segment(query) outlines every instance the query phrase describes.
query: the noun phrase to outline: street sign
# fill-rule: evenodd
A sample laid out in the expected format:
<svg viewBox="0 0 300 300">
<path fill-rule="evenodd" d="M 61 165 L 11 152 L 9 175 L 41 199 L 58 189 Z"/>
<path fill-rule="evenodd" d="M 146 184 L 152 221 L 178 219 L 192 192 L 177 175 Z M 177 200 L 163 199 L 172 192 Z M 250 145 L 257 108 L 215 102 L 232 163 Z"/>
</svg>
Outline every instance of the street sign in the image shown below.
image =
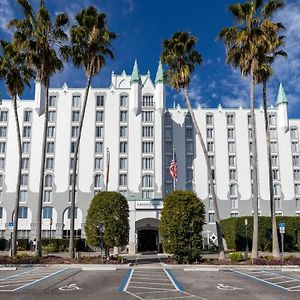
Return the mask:
<svg viewBox="0 0 300 300">
<path fill-rule="evenodd" d="M 285 231 L 285 223 L 279 223 L 279 227 L 280 233 L 283 233 L 284 235 Z"/>
<path fill-rule="evenodd" d="M 8 225 L 9 230 L 13 230 L 14 226 L 14 223 L 13 222 L 9 222 Z"/>
</svg>

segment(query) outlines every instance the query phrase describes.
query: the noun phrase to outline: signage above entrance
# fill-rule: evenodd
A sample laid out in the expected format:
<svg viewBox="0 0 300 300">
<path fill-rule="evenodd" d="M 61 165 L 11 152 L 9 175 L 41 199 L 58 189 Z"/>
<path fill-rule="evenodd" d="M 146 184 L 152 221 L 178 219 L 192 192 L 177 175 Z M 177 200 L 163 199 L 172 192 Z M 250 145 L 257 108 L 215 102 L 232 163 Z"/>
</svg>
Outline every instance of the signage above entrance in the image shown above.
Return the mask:
<svg viewBox="0 0 300 300">
<path fill-rule="evenodd" d="M 135 204 L 135 208 L 138 209 L 162 209 L 163 207 L 163 201 L 159 200 L 150 200 L 148 201 L 136 201 Z"/>
</svg>

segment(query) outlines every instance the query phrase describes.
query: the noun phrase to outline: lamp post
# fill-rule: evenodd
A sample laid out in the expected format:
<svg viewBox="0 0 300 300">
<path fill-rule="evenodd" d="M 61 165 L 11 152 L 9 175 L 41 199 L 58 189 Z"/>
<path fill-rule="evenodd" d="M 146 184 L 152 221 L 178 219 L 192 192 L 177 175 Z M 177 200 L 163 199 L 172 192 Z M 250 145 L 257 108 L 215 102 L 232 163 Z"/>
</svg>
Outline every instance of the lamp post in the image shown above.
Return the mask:
<svg viewBox="0 0 300 300">
<path fill-rule="evenodd" d="M 99 231 L 99 242 L 100 250 L 100 254 L 102 261 L 103 264 L 103 257 L 102 253 L 103 243 L 103 236 L 105 228 L 105 226 L 103 222 L 99 222 L 101 223 L 98 223 L 97 227 Z"/>
<path fill-rule="evenodd" d="M 245 260 L 248 260 L 248 254 L 249 250 L 248 243 L 248 220 L 246 217 L 244 220 L 245 227 L 246 243 L 245 256 Z"/>
<path fill-rule="evenodd" d="M 51 246 L 52 234 L 52 228 L 53 220 L 51 216 L 50 221 L 50 234 L 49 243 Z"/>
</svg>

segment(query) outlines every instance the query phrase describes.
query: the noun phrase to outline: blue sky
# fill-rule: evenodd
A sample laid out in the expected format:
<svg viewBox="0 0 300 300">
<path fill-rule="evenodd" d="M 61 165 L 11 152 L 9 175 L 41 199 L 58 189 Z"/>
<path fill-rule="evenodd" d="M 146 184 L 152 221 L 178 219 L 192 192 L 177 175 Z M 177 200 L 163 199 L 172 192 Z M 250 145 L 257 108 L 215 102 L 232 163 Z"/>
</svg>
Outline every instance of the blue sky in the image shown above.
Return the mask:
<svg viewBox="0 0 300 300">
<path fill-rule="evenodd" d="M 232 0 L 205 1 L 193 0 L 180 1 L 164 0 L 92 0 L 45 0 L 46 5 L 53 15 L 58 12 L 65 12 L 69 15 L 71 25 L 77 12 L 90 4 L 94 5 L 108 16 L 110 30 L 117 33 L 118 37 L 113 43 L 115 57 L 114 61 L 109 61 L 100 74 L 94 78 L 92 85 L 96 87 L 105 87 L 110 85 L 110 75 L 113 69 L 119 75 L 124 69 L 127 74 L 131 73 L 134 59 L 138 60 L 140 72 L 145 75 L 149 69 L 152 79 L 154 80 L 163 40 L 170 37 L 176 31 L 180 30 L 189 31 L 198 38 L 197 49 L 203 54 L 204 64 L 196 69 L 193 75 L 190 93 L 194 105 L 200 104 L 204 107 L 217 107 L 219 103 L 224 107 L 248 107 L 249 99 L 249 82 L 247 78 L 241 79 L 239 71 L 233 70 L 225 64 L 225 52 L 223 43 L 215 40 L 222 27 L 232 25 L 232 20 L 227 10 L 228 4 L 236 2 Z M 288 54 L 288 59 L 279 59 L 274 65 L 275 73 L 269 84 L 268 94 L 270 103 L 275 103 L 279 85 L 282 81 L 289 103 L 289 117 L 294 118 L 300 118 L 300 111 L 298 107 L 300 100 L 300 0 L 286 0 L 286 7 L 275 17 L 286 26 L 286 50 Z M 63 72 L 54 76 L 51 81 L 51 87 L 61 87 L 65 81 L 71 87 L 84 87 L 86 82 L 82 69 L 77 70 L 69 62 L 65 67 Z M 0 39 L 11 39 L 11 34 L 6 27 L 8 20 L 13 17 L 20 17 L 20 11 L 15 0 L 0 0 Z M 167 89 L 167 105 L 172 106 L 174 101 L 184 106 L 183 96 L 169 89 Z M 261 101 L 261 87 L 258 86 L 256 95 L 257 107 Z M 33 98 L 34 90 L 27 90 L 22 98 Z M 0 86 L 2 95 L 6 98 L 3 82 Z M 39 4 L 39 0 L 30 0 L 35 7 Z"/>
</svg>

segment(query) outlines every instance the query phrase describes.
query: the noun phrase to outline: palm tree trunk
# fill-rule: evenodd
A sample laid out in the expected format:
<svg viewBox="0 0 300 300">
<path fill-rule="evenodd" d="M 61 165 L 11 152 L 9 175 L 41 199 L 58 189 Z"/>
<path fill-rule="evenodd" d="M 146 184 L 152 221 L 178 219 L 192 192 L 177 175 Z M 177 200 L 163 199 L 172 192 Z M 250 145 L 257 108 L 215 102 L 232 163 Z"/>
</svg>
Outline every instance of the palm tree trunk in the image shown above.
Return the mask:
<svg viewBox="0 0 300 300">
<path fill-rule="evenodd" d="M 18 166 L 17 170 L 18 170 L 16 190 L 15 209 L 14 208 L 13 223 L 14 223 L 12 239 L 11 243 L 11 253 L 14 257 L 17 253 L 17 242 L 18 222 L 19 200 L 20 195 L 21 175 L 22 152 L 20 127 L 17 108 L 17 95 L 13 95 L 13 102 L 14 114 L 16 125 L 16 130 L 18 149 Z"/>
<path fill-rule="evenodd" d="M 35 255 L 39 257 L 43 256 L 42 255 L 42 243 L 41 239 L 42 225 L 42 213 L 44 190 L 44 184 L 45 162 L 46 150 L 47 136 L 48 118 L 48 114 L 49 106 L 48 108 L 49 88 L 49 80 L 47 80 L 45 86 L 46 93 L 45 98 L 45 114 L 42 145 L 41 167 L 40 174 L 39 195 L 38 201 L 37 216 L 37 223 L 36 244 Z"/>
<path fill-rule="evenodd" d="M 272 254 L 274 258 L 280 258 L 280 253 L 278 239 L 277 228 L 275 212 L 274 191 L 272 171 L 272 159 L 271 154 L 270 139 L 269 126 L 267 110 L 267 83 L 265 80 L 263 83 L 263 105 L 265 122 L 266 138 L 267 149 L 268 161 L 269 180 L 270 202 L 270 207 L 272 223 Z"/>
<path fill-rule="evenodd" d="M 75 147 L 74 156 L 74 163 L 72 172 L 73 176 L 72 181 L 71 200 L 70 215 L 70 233 L 69 248 L 69 252 L 70 258 L 74 258 L 75 256 L 74 245 L 74 234 L 75 212 L 75 202 L 77 175 L 77 171 L 78 155 L 82 129 L 85 113 L 87 104 L 88 96 L 91 83 L 92 75 L 89 75 L 87 81 L 82 111 L 80 119 L 78 136 L 77 139 Z"/>
<path fill-rule="evenodd" d="M 252 193 L 253 217 L 253 233 L 252 254 L 252 259 L 258 259 L 258 187 L 257 164 L 257 151 L 256 128 L 256 124 L 254 108 L 254 93 L 255 85 L 253 72 L 251 69 L 251 77 L 250 100 L 250 113 L 251 117 L 252 135 L 252 156 L 253 154 L 252 161 L 252 173 L 253 189 Z"/>
<path fill-rule="evenodd" d="M 220 224 L 220 219 L 217 199 L 216 196 L 212 171 L 208 155 L 204 141 L 202 136 L 191 105 L 187 88 L 184 88 L 184 93 L 187 104 L 188 110 L 191 116 L 196 133 L 198 135 L 201 146 L 205 157 L 208 173 L 208 175 L 210 186 L 213 202 L 215 218 L 217 235 L 218 243 L 219 259 L 225 259 L 225 254 L 223 240 L 222 232 Z"/>
</svg>

